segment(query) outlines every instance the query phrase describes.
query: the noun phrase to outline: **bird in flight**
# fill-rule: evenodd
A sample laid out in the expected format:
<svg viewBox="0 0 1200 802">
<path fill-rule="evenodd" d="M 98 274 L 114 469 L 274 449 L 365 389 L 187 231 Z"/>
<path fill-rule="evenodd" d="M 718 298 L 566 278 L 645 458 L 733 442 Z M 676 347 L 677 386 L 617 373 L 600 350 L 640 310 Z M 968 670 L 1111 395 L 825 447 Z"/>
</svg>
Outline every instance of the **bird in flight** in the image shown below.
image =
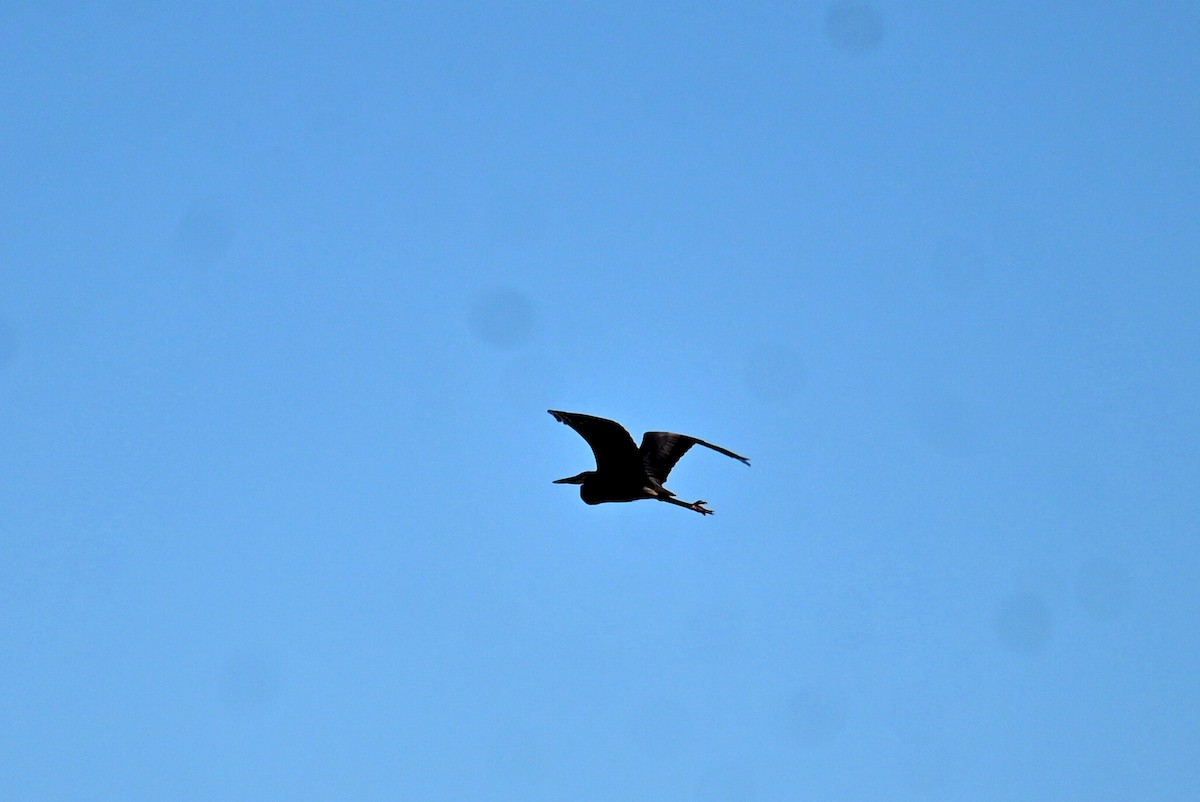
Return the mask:
<svg viewBox="0 0 1200 802">
<path fill-rule="evenodd" d="M 556 484 L 580 484 L 580 497 L 589 505 L 611 502 L 625 502 L 646 499 L 655 499 L 708 515 L 713 513 L 703 500 L 690 503 L 678 500 L 674 493 L 664 487 L 668 474 L 683 455 L 694 445 L 699 444 L 749 465 L 748 459 L 721 447 L 687 435 L 664 432 L 645 432 L 640 449 L 625 428 L 615 421 L 583 414 L 547 410 L 555 419 L 569 426 L 587 441 L 595 456 L 597 468 L 571 477 L 555 480 Z"/>
</svg>

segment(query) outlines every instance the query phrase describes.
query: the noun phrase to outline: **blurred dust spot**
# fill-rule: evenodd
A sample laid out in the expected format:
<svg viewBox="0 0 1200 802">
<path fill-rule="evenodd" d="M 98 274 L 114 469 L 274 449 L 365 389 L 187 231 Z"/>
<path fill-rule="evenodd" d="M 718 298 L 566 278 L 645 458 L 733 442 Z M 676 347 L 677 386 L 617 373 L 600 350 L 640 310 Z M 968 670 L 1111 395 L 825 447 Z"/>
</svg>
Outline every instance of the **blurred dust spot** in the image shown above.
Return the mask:
<svg viewBox="0 0 1200 802">
<path fill-rule="evenodd" d="M 258 654 L 242 653 L 231 656 L 222 668 L 220 676 L 219 692 L 222 703 L 233 712 L 245 715 L 262 715 L 274 707 L 278 699 L 280 687 L 280 674 L 277 664 Z"/>
<path fill-rule="evenodd" d="M 1082 565 L 1078 574 L 1077 589 L 1077 596 L 1080 606 L 1091 616 L 1101 619 L 1110 619 L 1119 616 L 1128 605 L 1132 582 L 1128 569 L 1123 565 L 1113 560 L 1090 560 Z"/>
<path fill-rule="evenodd" d="M 485 343 L 500 348 L 511 349 L 528 343 L 534 336 L 537 325 L 537 317 L 534 305 L 529 297 L 515 290 L 498 288 L 483 294 L 477 298 L 470 311 L 469 323 L 472 333 Z"/>
<path fill-rule="evenodd" d="M 1051 627 L 1051 614 L 1045 602 L 1033 594 L 1021 593 L 1012 595 L 1001 603 L 995 615 L 993 623 L 998 640 L 1004 648 L 1016 654 L 1030 656 L 1039 654 L 1043 651 L 1049 639 Z"/>
<path fill-rule="evenodd" d="M 881 14 L 868 4 L 849 0 L 844 2 L 836 2 L 827 9 L 825 23 L 826 32 L 832 42 L 840 49 L 850 52 L 864 52 L 877 48 L 882 41 L 884 33 L 884 24 Z"/>
<path fill-rule="evenodd" d="M 786 724 L 789 735 L 804 748 L 818 748 L 829 744 L 846 725 L 847 713 L 844 702 L 830 690 L 814 687 L 802 688 L 795 694 L 789 704 L 786 713 Z"/>
<path fill-rule="evenodd" d="M 182 261 L 201 266 L 208 266 L 216 262 L 226 254 L 233 240 L 235 225 L 234 215 L 228 205 L 215 199 L 195 200 L 183 212 L 176 226 L 172 239 L 173 253 Z"/>
<path fill-rule="evenodd" d="M 770 402 L 784 402 L 792 399 L 800 392 L 803 382 L 803 371 L 800 358 L 793 350 L 781 345 L 764 345 L 755 349 L 748 354 L 745 365 L 744 378 L 747 388 L 753 395 Z"/>
<path fill-rule="evenodd" d="M 17 339 L 15 330 L 3 321 L 0 321 L 0 368 L 4 368 L 10 363 L 15 360 L 17 351 Z"/>
</svg>

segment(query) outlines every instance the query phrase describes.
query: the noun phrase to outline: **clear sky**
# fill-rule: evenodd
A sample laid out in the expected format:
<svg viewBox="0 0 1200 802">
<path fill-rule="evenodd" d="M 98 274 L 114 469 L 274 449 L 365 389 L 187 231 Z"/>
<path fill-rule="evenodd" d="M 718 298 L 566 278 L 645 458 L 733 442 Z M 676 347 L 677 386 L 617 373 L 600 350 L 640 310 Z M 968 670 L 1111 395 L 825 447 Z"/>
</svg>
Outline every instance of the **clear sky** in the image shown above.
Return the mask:
<svg viewBox="0 0 1200 802">
<path fill-rule="evenodd" d="M 0 792 L 5 800 L 1177 800 L 1200 799 L 1200 7 L 1192 2 L 100 3 L 6 0 L 0 9 Z M 555 479 L 593 467 L 586 443 L 546 414 L 547 407 L 612 417 L 631 428 L 688 432 L 752 457 L 753 467 L 695 449 L 670 477 L 680 498 L 708 500 L 712 518 L 653 501 L 588 507 Z"/>
</svg>

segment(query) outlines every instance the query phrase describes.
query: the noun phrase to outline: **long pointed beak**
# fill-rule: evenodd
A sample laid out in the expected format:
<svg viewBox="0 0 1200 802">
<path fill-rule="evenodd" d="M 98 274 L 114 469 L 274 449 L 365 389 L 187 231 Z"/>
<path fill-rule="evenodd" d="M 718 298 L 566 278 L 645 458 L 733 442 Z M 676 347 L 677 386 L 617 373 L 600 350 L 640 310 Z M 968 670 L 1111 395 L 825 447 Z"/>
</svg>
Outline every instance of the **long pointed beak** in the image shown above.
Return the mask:
<svg viewBox="0 0 1200 802">
<path fill-rule="evenodd" d="M 553 483 L 558 484 L 582 484 L 584 480 L 583 477 L 583 473 L 575 476 L 554 480 Z"/>
</svg>

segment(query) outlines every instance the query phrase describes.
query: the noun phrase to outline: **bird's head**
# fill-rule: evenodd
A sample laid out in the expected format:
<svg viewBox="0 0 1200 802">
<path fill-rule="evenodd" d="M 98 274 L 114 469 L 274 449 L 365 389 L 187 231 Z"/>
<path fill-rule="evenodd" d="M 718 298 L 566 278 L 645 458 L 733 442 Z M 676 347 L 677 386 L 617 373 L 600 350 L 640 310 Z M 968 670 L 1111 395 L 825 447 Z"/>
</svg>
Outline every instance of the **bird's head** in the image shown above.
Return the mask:
<svg viewBox="0 0 1200 802">
<path fill-rule="evenodd" d="M 559 484 L 568 484 L 581 485 L 590 478 L 595 475 L 595 471 L 586 471 L 574 476 L 555 480 L 552 483 Z"/>
</svg>

